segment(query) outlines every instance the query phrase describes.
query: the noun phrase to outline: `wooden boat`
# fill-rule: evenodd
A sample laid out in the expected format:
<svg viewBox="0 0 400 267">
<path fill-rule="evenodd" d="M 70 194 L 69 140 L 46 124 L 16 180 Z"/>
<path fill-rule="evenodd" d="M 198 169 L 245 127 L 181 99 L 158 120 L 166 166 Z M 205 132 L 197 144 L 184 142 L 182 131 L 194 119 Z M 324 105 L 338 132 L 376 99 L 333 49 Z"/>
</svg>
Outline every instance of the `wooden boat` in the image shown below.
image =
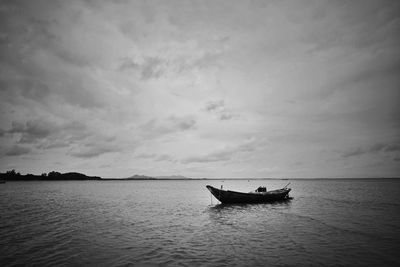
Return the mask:
<svg viewBox="0 0 400 267">
<path fill-rule="evenodd" d="M 247 193 L 227 190 L 219 189 L 209 185 L 206 186 L 209 191 L 222 203 L 262 203 L 278 201 L 282 200 L 289 199 L 289 193 L 291 189 L 286 187 L 290 184 L 287 184 L 284 188 L 275 190 L 267 191 L 265 187 L 260 187 L 254 191 Z"/>
</svg>

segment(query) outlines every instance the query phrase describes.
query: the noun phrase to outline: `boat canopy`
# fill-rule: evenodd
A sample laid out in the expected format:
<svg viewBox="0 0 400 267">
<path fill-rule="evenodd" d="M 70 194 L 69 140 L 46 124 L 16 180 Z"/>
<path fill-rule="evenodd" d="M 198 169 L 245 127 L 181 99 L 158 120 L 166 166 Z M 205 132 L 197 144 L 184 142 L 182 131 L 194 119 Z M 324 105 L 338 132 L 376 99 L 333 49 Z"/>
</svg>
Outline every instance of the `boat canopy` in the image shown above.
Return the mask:
<svg viewBox="0 0 400 267">
<path fill-rule="evenodd" d="M 259 187 L 254 191 L 259 192 L 266 192 L 266 190 L 267 192 L 266 187 L 263 187 L 261 186 Z"/>
</svg>

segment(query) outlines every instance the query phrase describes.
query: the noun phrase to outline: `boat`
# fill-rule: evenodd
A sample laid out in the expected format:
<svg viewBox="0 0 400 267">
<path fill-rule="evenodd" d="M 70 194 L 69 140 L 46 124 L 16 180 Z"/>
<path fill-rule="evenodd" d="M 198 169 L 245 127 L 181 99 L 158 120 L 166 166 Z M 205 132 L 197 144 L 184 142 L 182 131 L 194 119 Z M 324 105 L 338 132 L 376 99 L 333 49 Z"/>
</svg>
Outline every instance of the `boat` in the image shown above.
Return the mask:
<svg viewBox="0 0 400 267">
<path fill-rule="evenodd" d="M 267 192 L 266 187 L 260 187 L 255 190 L 248 193 L 227 190 L 223 190 L 221 185 L 221 189 L 208 185 L 206 187 L 211 193 L 216 198 L 222 203 L 265 203 L 290 199 L 289 194 L 292 188 L 286 188 L 290 183 L 284 187 L 280 189 L 268 191 Z"/>
</svg>

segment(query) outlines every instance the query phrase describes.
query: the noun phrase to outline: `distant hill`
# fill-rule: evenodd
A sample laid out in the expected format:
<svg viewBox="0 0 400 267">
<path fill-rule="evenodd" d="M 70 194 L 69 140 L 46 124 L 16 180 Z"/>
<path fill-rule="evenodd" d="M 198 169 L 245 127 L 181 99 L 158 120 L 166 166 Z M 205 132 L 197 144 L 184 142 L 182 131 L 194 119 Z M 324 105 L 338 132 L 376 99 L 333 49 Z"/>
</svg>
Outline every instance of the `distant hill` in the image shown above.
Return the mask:
<svg viewBox="0 0 400 267">
<path fill-rule="evenodd" d="M 183 179 L 181 180 L 187 179 L 191 179 L 181 175 L 163 176 L 152 176 L 140 175 L 136 174 L 132 176 L 127 178 L 123 178 L 122 180 L 166 180 L 170 179 L 172 180 Z"/>
<path fill-rule="evenodd" d="M 123 180 L 154 180 L 157 178 L 153 177 L 152 177 L 144 175 L 138 175 L 136 174 L 132 176 L 127 178 L 123 178 Z"/>
<path fill-rule="evenodd" d="M 186 177 L 185 176 L 179 175 L 178 175 L 173 175 L 169 176 L 156 176 L 157 179 L 191 179 Z"/>
</svg>

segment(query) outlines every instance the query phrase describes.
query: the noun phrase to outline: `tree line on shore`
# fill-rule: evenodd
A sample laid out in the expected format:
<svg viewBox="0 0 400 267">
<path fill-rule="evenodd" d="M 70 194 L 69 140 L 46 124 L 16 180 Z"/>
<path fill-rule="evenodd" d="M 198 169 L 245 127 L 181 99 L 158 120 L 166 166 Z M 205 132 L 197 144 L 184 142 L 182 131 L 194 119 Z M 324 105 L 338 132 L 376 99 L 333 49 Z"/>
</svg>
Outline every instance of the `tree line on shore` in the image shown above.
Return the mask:
<svg viewBox="0 0 400 267">
<path fill-rule="evenodd" d="M 103 178 L 96 176 L 88 176 L 84 174 L 76 172 L 60 173 L 61 172 L 52 171 L 48 173 L 43 173 L 40 175 L 36 175 L 28 173 L 29 174 L 23 175 L 21 174 L 13 169 L 13 170 L 8 171 L 5 173 L 0 173 L 0 179 L 12 181 L 15 180 L 15 181 L 20 180 L 100 180 Z"/>
</svg>

